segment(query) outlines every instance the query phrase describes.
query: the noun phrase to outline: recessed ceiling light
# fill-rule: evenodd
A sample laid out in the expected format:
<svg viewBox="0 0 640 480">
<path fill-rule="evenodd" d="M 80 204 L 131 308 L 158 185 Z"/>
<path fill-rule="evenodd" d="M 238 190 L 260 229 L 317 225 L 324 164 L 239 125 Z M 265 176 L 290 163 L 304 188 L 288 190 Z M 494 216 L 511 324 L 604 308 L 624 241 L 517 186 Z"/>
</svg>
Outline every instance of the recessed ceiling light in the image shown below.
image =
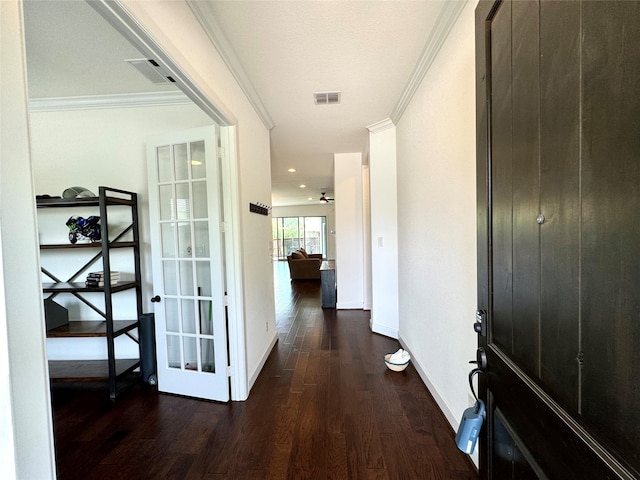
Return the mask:
<svg viewBox="0 0 640 480">
<path fill-rule="evenodd" d="M 291 173 L 297 172 L 296 171 L 296 169 L 294 168 L 289 168 L 287 171 Z"/>
<path fill-rule="evenodd" d="M 306 188 L 306 185 L 304 184 L 302 184 L 298 187 L 302 188 Z"/>
<path fill-rule="evenodd" d="M 308 197 L 308 200 L 311 201 L 314 199 L 312 197 Z"/>
</svg>

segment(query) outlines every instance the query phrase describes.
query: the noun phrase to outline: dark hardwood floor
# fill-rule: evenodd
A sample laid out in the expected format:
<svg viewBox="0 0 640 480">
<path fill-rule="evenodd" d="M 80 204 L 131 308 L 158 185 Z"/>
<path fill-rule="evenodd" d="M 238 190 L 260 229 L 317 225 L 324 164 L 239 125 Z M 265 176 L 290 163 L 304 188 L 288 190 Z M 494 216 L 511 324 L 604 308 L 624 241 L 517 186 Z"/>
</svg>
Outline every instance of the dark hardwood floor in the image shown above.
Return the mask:
<svg viewBox="0 0 640 480">
<path fill-rule="evenodd" d="M 452 431 L 412 366 L 402 373 L 388 371 L 382 360 L 383 355 L 398 348 L 397 341 L 370 333 L 368 312 L 324 310 L 320 309 L 320 285 L 315 281 L 289 282 L 286 262 L 275 265 L 278 342 L 246 401 L 223 404 L 160 394 L 147 385 L 137 385 L 115 402 L 110 402 L 106 390 L 96 387 L 54 384 L 52 390 L 58 475 L 60 479 L 244 479 L 476 479 L 477 474 L 469 459 L 455 448 Z"/>
</svg>

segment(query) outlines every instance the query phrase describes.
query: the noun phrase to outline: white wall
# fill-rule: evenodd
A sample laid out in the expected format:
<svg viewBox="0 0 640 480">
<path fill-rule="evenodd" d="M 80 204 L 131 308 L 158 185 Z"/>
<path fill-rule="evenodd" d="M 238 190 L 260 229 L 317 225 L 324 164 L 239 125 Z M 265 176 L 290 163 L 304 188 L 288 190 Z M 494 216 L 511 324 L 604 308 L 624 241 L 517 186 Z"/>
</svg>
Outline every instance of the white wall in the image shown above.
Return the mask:
<svg viewBox="0 0 640 480">
<path fill-rule="evenodd" d="M 476 336 L 472 328 L 476 306 L 475 118 L 474 11 L 476 2 L 471 1 L 466 6 L 418 90 L 397 125 L 398 199 L 400 331 L 400 339 L 413 356 L 413 360 L 451 424 L 456 428 L 463 410 L 469 405 L 468 361 L 475 358 Z"/>
<path fill-rule="evenodd" d="M 326 216 L 327 240 L 327 259 L 335 259 L 335 235 L 331 234 L 331 231 L 335 230 L 335 212 L 334 203 L 329 204 L 323 204 L 305 205 L 273 207 L 271 213 L 271 217 L 289 217 L 312 216 Z"/>
<path fill-rule="evenodd" d="M 370 127 L 369 142 L 370 197 L 371 223 L 371 280 L 372 292 L 371 325 L 372 331 L 394 338 L 398 338 L 399 326 L 398 265 L 398 225 L 396 167 L 396 129 L 391 121 L 387 120 Z"/>
<path fill-rule="evenodd" d="M 241 257 L 244 319 L 243 332 L 246 349 L 246 371 L 249 382 L 247 393 L 277 339 L 275 324 L 275 304 L 273 294 L 273 274 L 270 254 L 271 242 L 271 224 L 268 217 L 249 212 L 248 202 L 270 203 L 271 193 L 270 149 L 269 133 L 243 92 L 184 1 L 165 1 L 143 2 L 132 0 L 122 0 L 122 4 L 149 34 L 180 67 L 183 73 L 195 83 L 203 93 L 236 124 L 239 189 L 239 201 Z"/>
<path fill-rule="evenodd" d="M 22 30 L 21 7 L 18 1 L 0 1 L 0 92 L 0 195 L 0 218 L 2 267 L 1 271 L 4 301 L 0 302 L 0 320 L 7 323 L 0 328 L 0 349 L 4 362 L 8 358 L 8 372 L 10 383 L 10 399 L 5 388 L 7 370 L 2 370 L 3 392 L 0 396 L 0 414 L 3 419 L 0 423 L 0 446 L 2 450 L 2 478 L 39 479 L 55 479 L 55 471 L 51 411 L 42 315 L 42 298 L 39 274 L 37 236 L 35 221 L 35 203 L 31 172 L 26 94 L 24 48 Z M 9 351 L 4 350 L 6 337 Z"/>
<path fill-rule="evenodd" d="M 363 213 L 362 158 L 361 153 L 342 153 L 334 155 L 334 188 L 336 211 L 336 267 L 337 301 L 336 308 L 341 309 L 362 309 L 364 305 L 364 259 L 365 255 L 363 237 L 364 232 Z"/>
<path fill-rule="evenodd" d="M 34 187 L 37 194 L 60 195 L 65 188 L 76 185 L 85 187 L 97 194 L 99 185 L 103 185 L 138 193 L 143 287 L 143 312 L 153 312 L 154 305 L 148 300 L 154 295 L 151 270 L 151 249 L 146 158 L 146 139 L 153 135 L 183 130 L 213 124 L 212 120 L 194 105 L 185 105 L 46 112 L 30 113 Z M 94 338 L 76 339 L 47 339 L 48 358 L 53 360 L 66 359 L 93 359 L 106 358 L 106 341 Z M 38 213 L 40 241 L 51 243 L 65 243 L 67 235 L 66 219 L 72 215 L 96 215 L 96 210 L 40 209 Z M 88 257 L 75 252 L 43 251 L 41 261 L 43 266 L 61 277 L 66 277 L 76 271 Z M 60 295 L 55 300 L 69 308 L 71 320 L 96 318 L 96 314 L 70 296 Z M 114 297 L 114 307 L 120 318 L 135 318 L 134 292 L 124 292 Z M 139 346 L 126 337 L 116 339 L 116 355 L 121 358 L 137 357 Z M 129 252 L 116 252 L 113 269 L 132 273 Z M 117 224 L 117 212 L 111 211 L 111 221 Z"/>
</svg>

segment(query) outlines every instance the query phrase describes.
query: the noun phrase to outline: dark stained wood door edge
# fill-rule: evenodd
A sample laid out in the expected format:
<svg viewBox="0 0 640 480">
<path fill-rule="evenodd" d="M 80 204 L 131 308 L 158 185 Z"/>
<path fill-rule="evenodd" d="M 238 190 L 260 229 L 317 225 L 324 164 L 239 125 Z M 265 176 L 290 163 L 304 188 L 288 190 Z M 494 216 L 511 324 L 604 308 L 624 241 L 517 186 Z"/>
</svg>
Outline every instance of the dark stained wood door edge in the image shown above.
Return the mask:
<svg viewBox="0 0 640 480">
<path fill-rule="evenodd" d="M 476 66 L 475 70 L 476 78 L 476 176 L 477 216 L 477 308 L 486 312 L 491 312 L 489 287 L 491 284 L 489 266 L 491 251 L 489 242 L 491 221 L 489 204 L 491 184 L 490 167 L 490 135 L 488 93 L 491 84 L 486 69 L 488 52 L 487 48 L 489 31 L 487 27 L 487 20 L 495 6 L 494 0 L 480 0 L 476 8 L 475 27 L 476 35 L 475 50 Z M 485 480 L 489 478 L 489 447 L 488 434 L 490 430 L 487 426 L 492 419 L 491 406 L 487 396 L 487 386 L 486 375 L 478 375 L 479 396 L 487 404 L 487 418 L 479 440 L 479 464 L 478 468 L 479 478 Z M 478 347 L 487 348 L 487 338 L 478 335 Z"/>
</svg>

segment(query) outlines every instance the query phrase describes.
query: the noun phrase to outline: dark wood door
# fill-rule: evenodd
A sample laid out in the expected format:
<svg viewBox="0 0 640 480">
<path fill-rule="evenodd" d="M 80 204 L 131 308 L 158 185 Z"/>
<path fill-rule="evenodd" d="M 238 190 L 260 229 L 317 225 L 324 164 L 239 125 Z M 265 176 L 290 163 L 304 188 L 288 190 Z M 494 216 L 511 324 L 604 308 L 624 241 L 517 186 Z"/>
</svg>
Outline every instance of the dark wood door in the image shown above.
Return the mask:
<svg viewBox="0 0 640 480">
<path fill-rule="evenodd" d="M 640 477 L 640 372 L 635 369 L 640 366 L 640 1 L 520 1 L 481 1 L 476 10 L 478 219 L 478 306 L 486 315 L 486 335 L 479 335 L 479 347 L 487 352 L 488 368 L 480 380 L 481 395 L 487 405 L 487 419 L 481 440 L 481 478 L 515 478 L 602 479 Z"/>
</svg>

